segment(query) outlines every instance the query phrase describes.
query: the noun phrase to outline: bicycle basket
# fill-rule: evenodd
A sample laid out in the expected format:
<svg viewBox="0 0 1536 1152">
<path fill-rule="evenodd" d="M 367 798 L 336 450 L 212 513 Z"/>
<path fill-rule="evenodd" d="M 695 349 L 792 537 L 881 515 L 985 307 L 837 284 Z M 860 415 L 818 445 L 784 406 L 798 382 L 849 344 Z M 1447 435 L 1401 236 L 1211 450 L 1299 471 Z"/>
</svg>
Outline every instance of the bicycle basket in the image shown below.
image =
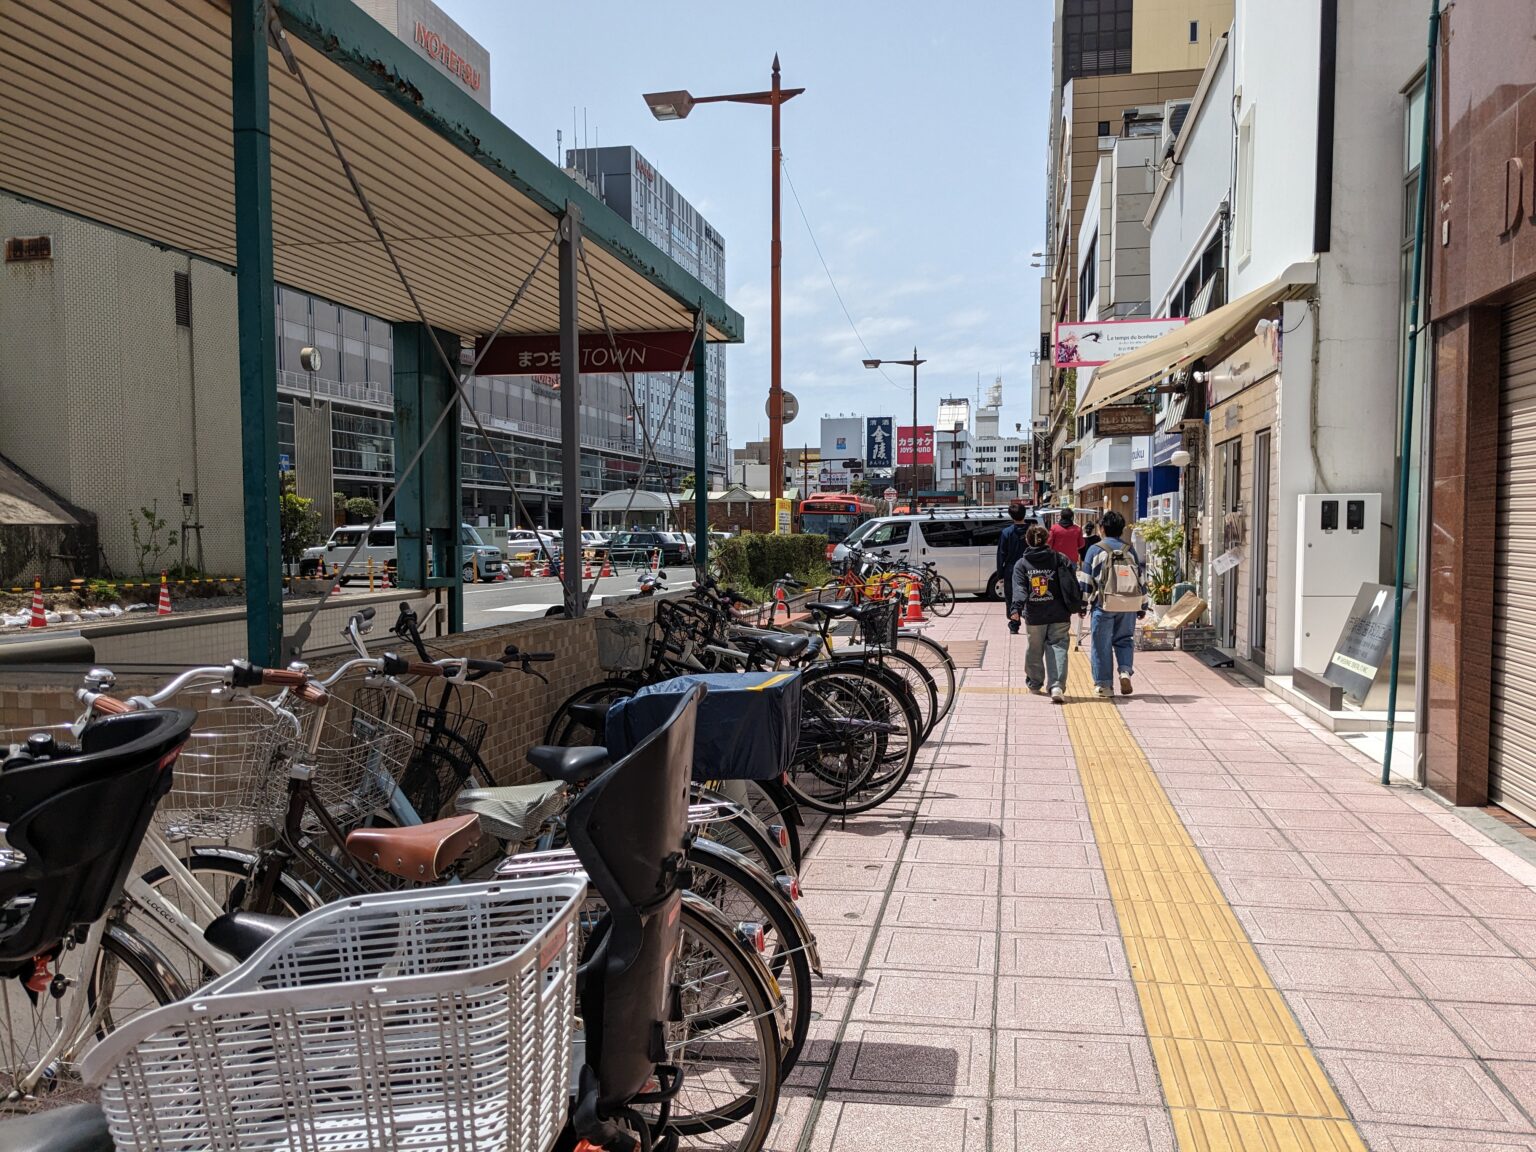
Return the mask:
<svg viewBox="0 0 1536 1152">
<path fill-rule="evenodd" d="M 860 623 L 862 641 L 867 647 L 882 648 L 894 648 L 899 627 L 902 603 L 893 596 L 867 602 L 878 605 L 878 610 L 870 609 L 867 616 Z"/>
<path fill-rule="evenodd" d="M 300 732 L 294 715 L 264 700 L 252 696 L 211 694 L 197 697 L 198 718 L 176 764 L 172 789 L 156 811 L 155 823 L 168 839 L 209 838 L 228 839 L 264 824 L 280 824 L 287 805 L 286 786 L 288 764 Z"/>
<path fill-rule="evenodd" d="M 468 779 L 487 730 L 487 723 L 461 711 L 446 711 L 440 715 L 435 708 L 424 706 L 418 710 L 416 718 L 416 744 L 408 766 L 399 779 L 399 788 L 424 821 L 439 818 L 443 809 Z"/>
<path fill-rule="evenodd" d="M 316 799 L 336 823 L 344 827 L 389 804 L 399 777 L 407 770 L 415 744 L 414 734 L 394 719 L 405 706 L 416 707 L 410 697 L 396 691 L 362 687 L 350 700 L 332 694 L 326 703 L 308 708 L 300 714 L 302 733 L 297 756 L 313 769 L 312 784 Z"/>
<path fill-rule="evenodd" d="M 605 672 L 638 672 L 645 667 L 647 654 L 646 626 L 638 621 L 608 617 L 595 618 L 598 666 Z"/>
<path fill-rule="evenodd" d="M 297 1149 L 407 1148 L 422 1152 L 548 1152 L 562 1129 L 568 1103 L 578 937 L 576 921 L 587 886 L 578 874 L 376 895 L 335 903 L 296 920 L 241 967 L 189 999 L 128 1020 L 87 1055 L 82 1070 L 89 1081 L 102 1083 L 101 1104 L 117 1149 L 163 1152 L 290 1152 Z"/>
</svg>

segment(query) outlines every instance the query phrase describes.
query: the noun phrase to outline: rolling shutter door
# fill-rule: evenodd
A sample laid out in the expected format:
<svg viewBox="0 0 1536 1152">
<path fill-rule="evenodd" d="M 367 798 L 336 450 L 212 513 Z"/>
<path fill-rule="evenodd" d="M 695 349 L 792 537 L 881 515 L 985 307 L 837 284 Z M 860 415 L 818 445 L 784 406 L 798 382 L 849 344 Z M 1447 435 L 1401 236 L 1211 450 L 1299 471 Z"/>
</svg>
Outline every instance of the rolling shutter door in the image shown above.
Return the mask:
<svg viewBox="0 0 1536 1152">
<path fill-rule="evenodd" d="M 1536 823 L 1536 580 L 1530 577 L 1536 570 L 1536 297 L 1535 293 L 1505 307 L 1502 323 L 1500 431 L 1498 461 L 1499 483 L 1493 628 L 1494 634 L 1490 768 L 1490 797 L 1494 802 Z"/>
</svg>

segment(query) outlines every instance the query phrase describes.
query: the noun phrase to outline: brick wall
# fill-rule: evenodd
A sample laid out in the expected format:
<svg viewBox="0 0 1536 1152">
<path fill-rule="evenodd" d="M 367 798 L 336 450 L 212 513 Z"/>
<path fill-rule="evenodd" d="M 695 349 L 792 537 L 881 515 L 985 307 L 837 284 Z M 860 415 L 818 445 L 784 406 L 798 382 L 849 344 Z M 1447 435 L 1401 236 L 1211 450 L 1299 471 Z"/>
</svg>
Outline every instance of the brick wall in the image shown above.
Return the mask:
<svg viewBox="0 0 1536 1152">
<path fill-rule="evenodd" d="M 722 531 L 747 531 L 768 534 L 773 532 L 775 527 L 775 509 L 772 501 L 711 502 L 708 511 L 708 522 L 711 529 Z M 682 529 L 692 531 L 694 527 L 694 510 L 691 502 L 684 502 L 679 506 L 678 517 Z"/>
</svg>

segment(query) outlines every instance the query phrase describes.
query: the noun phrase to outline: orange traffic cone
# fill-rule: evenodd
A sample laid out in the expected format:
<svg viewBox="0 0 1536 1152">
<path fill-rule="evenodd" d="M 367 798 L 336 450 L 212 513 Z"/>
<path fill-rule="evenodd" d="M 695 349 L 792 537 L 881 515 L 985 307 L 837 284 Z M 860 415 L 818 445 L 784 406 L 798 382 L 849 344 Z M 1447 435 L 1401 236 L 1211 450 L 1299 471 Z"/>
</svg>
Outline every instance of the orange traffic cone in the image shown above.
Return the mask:
<svg viewBox="0 0 1536 1152">
<path fill-rule="evenodd" d="M 609 556 L 605 554 L 600 574 L 602 578 L 611 578 L 614 574 L 612 569 L 611 560 Z"/>
<path fill-rule="evenodd" d="M 35 577 L 31 606 L 31 614 L 29 624 L 29 628 L 43 628 L 47 626 L 46 613 L 40 579 Z"/>
<path fill-rule="evenodd" d="M 650 567 L 651 572 L 658 572 L 660 568 L 661 558 L 661 549 L 656 549 L 652 555 Z"/>
<path fill-rule="evenodd" d="M 162 616 L 172 614 L 171 603 L 166 571 L 162 571 L 161 576 L 157 611 L 157 615 Z"/>
<path fill-rule="evenodd" d="M 909 581 L 907 587 L 907 610 L 902 622 L 907 625 L 926 623 L 926 619 L 923 615 L 918 587 L 916 581 Z"/>
<path fill-rule="evenodd" d="M 588 581 L 594 579 L 590 558 L 584 555 L 583 560 L 583 580 Z"/>
<path fill-rule="evenodd" d="M 776 622 L 779 609 L 782 607 L 787 622 L 791 615 L 785 591 L 783 585 L 777 585 L 774 590 L 774 600 L 771 612 L 770 623 Z"/>
</svg>

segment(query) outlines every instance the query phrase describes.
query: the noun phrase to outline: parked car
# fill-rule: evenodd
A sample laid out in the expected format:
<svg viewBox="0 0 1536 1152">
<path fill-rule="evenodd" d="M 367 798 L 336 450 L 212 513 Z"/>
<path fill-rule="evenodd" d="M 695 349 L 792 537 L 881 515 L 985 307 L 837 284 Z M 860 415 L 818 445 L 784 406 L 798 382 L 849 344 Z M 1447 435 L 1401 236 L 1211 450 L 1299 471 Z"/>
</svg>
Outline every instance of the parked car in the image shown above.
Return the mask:
<svg viewBox="0 0 1536 1152">
<path fill-rule="evenodd" d="M 1001 596 L 1001 574 L 996 569 L 996 550 L 1004 527 L 1011 522 L 1005 512 L 989 508 L 944 510 L 918 514 L 874 518 L 858 528 L 832 550 L 831 563 L 836 570 L 846 566 L 854 549 L 873 555 L 910 560 L 916 564 L 932 562 L 938 572 L 952 583 L 957 593 L 982 595 L 993 600 Z"/>
<path fill-rule="evenodd" d="M 319 574 L 335 575 L 343 586 L 353 579 L 367 579 L 372 561 L 372 572 L 380 579 L 397 565 L 396 525 L 393 521 L 381 523 L 370 530 L 367 525 L 347 525 L 336 528 L 326 544 L 306 549 L 299 562 L 300 577 L 312 577 Z M 503 555 L 499 548 L 485 543 L 472 526 L 463 523 L 460 528 L 461 562 L 461 577 L 465 583 L 494 579 L 503 571 Z"/>
<path fill-rule="evenodd" d="M 545 530 L 518 529 L 509 531 L 507 538 L 508 556 L 527 554 L 540 558 L 547 554 L 552 557 L 557 557 L 561 550 L 561 539 L 559 534 Z"/>
<path fill-rule="evenodd" d="M 607 545 L 610 539 L 610 534 L 604 532 L 592 530 L 582 530 L 581 535 L 583 548 L 590 549 L 601 548 Z"/>
<path fill-rule="evenodd" d="M 656 550 L 660 549 L 662 563 L 681 565 L 691 563 L 691 551 L 683 540 L 675 534 L 651 530 L 638 530 L 617 532 L 609 542 L 609 552 L 616 563 L 636 563 L 643 559 L 648 559 Z"/>
</svg>

